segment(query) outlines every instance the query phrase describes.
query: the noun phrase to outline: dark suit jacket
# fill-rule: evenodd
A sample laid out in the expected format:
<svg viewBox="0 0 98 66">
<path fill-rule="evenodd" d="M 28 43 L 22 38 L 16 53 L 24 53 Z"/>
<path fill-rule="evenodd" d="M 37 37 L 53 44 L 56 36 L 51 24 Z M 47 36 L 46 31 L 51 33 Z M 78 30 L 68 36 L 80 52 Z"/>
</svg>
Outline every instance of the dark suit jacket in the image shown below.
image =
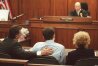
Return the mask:
<svg viewBox="0 0 98 66">
<path fill-rule="evenodd" d="M 74 65 L 75 64 L 77 60 L 82 59 L 95 57 L 94 50 L 90 49 L 81 48 L 77 48 L 76 50 L 69 52 L 66 58 L 66 64 L 69 65 Z"/>
<path fill-rule="evenodd" d="M 14 40 L 9 38 L 5 38 L 4 40 L 0 45 L 0 52 L 3 53 L 9 54 L 12 58 L 21 59 L 28 59 L 28 60 L 33 58 L 36 57 L 36 53 L 30 52 L 28 50 L 28 52 L 21 48 L 23 47 L 19 44 L 20 43 Z"/>
<path fill-rule="evenodd" d="M 85 10 L 81 10 L 79 14 L 82 13 L 83 17 L 85 17 L 89 16 L 89 12 Z M 71 16 L 81 16 L 77 14 L 76 10 L 75 10 L 71 12 L 70 15 Z"/>
</svg>

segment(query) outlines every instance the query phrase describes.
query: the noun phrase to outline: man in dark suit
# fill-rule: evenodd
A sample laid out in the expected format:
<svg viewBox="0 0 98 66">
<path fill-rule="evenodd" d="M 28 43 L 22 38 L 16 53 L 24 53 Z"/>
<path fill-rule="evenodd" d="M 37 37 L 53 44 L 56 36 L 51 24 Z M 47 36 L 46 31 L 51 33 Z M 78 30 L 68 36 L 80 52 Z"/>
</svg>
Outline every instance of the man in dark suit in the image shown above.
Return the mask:
<svg viewBox="0 0 98 66">
<path fill-rule="evenodd" d="M 18 39 L 21 35 L 21 28 L 23 27 L 16 25 L 12 26 L 9 30 L 8 37 L 4 39 L 4 40 L 0 45 L 0 53 L 8 54 L 12 57 L 10 58 L 19 59 L 25 59 L 29 60 L 32 59 L 38 55 L 50 55 L 52 53 L 52 49 L 50 48 L 45 49 L 47 48 L 45 48 L 40 51 L 35 52 L 25 51 L 24 48 L 23 50 L 21 45 L 18 41 Z"/>
<path fill-rule="evenodd" d="M 70 16 L 74 16 L 85 17 L 89 16 L 89 15 L 88 11 L 85 10 L 81 8 L 81 6 L 80 2 L 76 2 L 75 5 L 75 10 L 70 13 Z"/>
<path fill-rule="evenodd" d="M 90 37 L 88 33 L 83 31 L 79 31 L 81 32 L 77 32 L 74 36 L 73 41 L 74 46 L 75 44 L 76 50 L 74 50 L 68 53 L 68 56 L 66 58 L 66 64 L 69 65 L 74 65 L 75 64 L 77 60 L 89 58 L 95 57 L 94 50 L 89 48 L 88 47 L 89 43 L 90 45 Z"/>
</svg>

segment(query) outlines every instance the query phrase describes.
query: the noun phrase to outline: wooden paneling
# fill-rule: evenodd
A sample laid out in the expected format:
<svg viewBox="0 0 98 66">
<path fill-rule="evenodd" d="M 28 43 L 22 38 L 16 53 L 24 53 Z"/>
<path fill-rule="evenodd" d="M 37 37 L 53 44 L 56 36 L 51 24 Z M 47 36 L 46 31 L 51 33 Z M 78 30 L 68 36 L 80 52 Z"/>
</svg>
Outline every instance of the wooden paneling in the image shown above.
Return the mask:
<svg viewBox="0 0 98 66">
<path fill-rule="evenodd" d="M 73 41 L 72 40 L 75 33 L 81 30 L 84 31 L 86 31 L 90 34 L 91 38 L 91 43 L 90 48 L 96 49 L 97 50 L 98 49 L 97 45 L 98 41 L 97 42 L 98 37 L 97 33 L 98 35 L 98 24 L 89 23 L 83 22 L 68 22 L 56 20 L 57 21 L 51 21 L 53 20 L 47 21 L 41 21 L 43 20 L 39 21 L 41 20 L 35 21 L 32 20 L 30 23 L 31 40 L 32 46 L 37 42 L 44 41 L 44 39 L 42 33 L 42 29 L 45 27 L 54 27 L 55 29 L 55 38 L 56 36 L 55 41 L 62 44 L 67 48 L 75 48 L 74 44 L 73 46 Z"/>
<path fill-rule="evenodd" d="M 92 49 L 92 46 L 94 50 L 95 48 L 98 49 L 98 39 L 97 41 L 98 37 L 98 28 L 97 30 L 95 29 L 91 30 L 93 29 L 86 30 L 88 29 L 84 30 L 87 31 L 89 34 L 91 38 L 91 42 L 90 46 Z"/>
<path fill-rule="evenodd" d="M 77 29 L 73 29 L 61 28 L 56 28 L 56 33 L 55 31 L 56 35 L 56 42 L 63 44 L 66 48 L 73 48 L 74 47 L 73 44 L 72 40 L 73 38 L 74 32 L 75 34 L 78 30 Z"/>
<path fill-rule="evenodd" d="M 67 16 L 67 0 L 54 0 L 54 14 L 52 15 L 57 16 Z"/>
<path fill-rule="evenodd" d="M 0 20 L 0 38 L 4 38 L 7 37 L 8 33 L 8 30 L 11 25 L 8 20 L 8 22 L 1 22 Z"/>
<path fill-rule="evenodd" d="M 90 13 L 93 18 L 93 20 L 98 20 L 98 0 L 10 0 L 11 5 L 12 9 L 12 12 L 14 16 L 16 16 L 20 14 L 23 14 L 24 12 L 24 16 L 19 19 L 22 20 L 27 20 L 33 17 L 39 17 L 37 18 L 44 16 L 66 16 L 68 15 L 70 11 L 74 9 L 74 3 L 78 1 L 81 2 L 87 2 L 88 4 Z M 56 35 L 57 33 L 56 39 L 57 37 L 56 41 L 60 43 L 65 43 L 65 46 L 69 47 L 67 48 L 73 47 L 75 47 L 70 44 L 72 44 L 72 40 L 69 39 L 72 39 L 74 33 L 78 31 L 77 29 L 72 29 L 68 30 L 66 29 L 65 28 L 65 27 L 69 27 L 74 26 L 72 25 L 67 25 L 66 23 L 66 26 L 63 24 L 55 24 L 54 26 L 59 28 L 56 28 Z M 35 24 L 34 23 L 30 26 L 36 26 L 36 28 L 32 27 L 31 32 L 30 36 L 31 35 L 32 37 L 30 38 L 34 41 L 32 42 L 33 44 L 39 41 L 43 41 L 43 38 L 41 32 L 42 28 L 38 29 L 40 25 L 42 25 L 43 26 L 42 24 Z M 90 33 L 92 39 L 91 43 L 93 43 L 89 46 L 92 47 L 93 45 L 93 47 L 98 49 L 97 46 L 98 41 L 97 43 L 98 36 L 97 38 L 98 31 L 96 30 L 89 30 L 85 27 L 91 28 L 94 27 L 97 27 L 97 24 L 96 26 L 94 25 L 90 25 L 82 27 L 88 30 L 85 30 Z M 44 26 L 47 27 L 51 26 L 51 24 L 45 24 Z M 81 25 L 74 25 L 76 27 L 81 28 Z M 24 21 L 19 22 L 22 23 L 24 23 Z M 61 37 L 60 37 L 62 33 L 63 36 Z M 37 26 L 35 25 L 39 25 L 39 26 Z M 63 29 L 60 28 L 64 28 L 65 29 Z M 64 36 L 65 34 L 65 37 L 62 37 Z M 61 33 L 60 31 L 61 29 Z"/>
<path fill-rule="evenodd" d="M 52 15 L 51 12 L 52 14 L 51 7 L 52 7 L 51 4 L 51 0 L 27 0 L 29 1 L 25 0 L 22 0 L 23 4 L 22 2 L 22 10 L 24 11 L 22 11 L 25 15 L 24 14 L 24 19 L 29 19 L 33 17 L 39 17 L 37 18 L 44 16 Z M 43 5 L 43 3 L 44 3 L 44 4 Z"/>
<path fill-rule="evenodd" d="M 97 13 L 97 21 L 98 19 L 98 12 Z M 97 4 L 97 12 L 98 10 L 98 4 Z M 97 0 L 96 4 L 97 2 L 98 3 L 98 1 L 98 0 Z"/>
<path fill-rule="evenodd" d="M 67 0 L 27 0 L 29 1 L 26 0 L 21 1 L 23 2 L 21 10 L 23 10 L 23 12 L 25 15 L 25 17 L 23 18 L 28 19 L 34 17 L 39 17 L 37 18 L 44 16 L 52 16 L 59 15 L 57 16 L 63 15 L 61 16 L 66 15 L 67 15 Z M 27 2 L 28 2 L 28 3 L 27 4 Z M 29 5 L 29 6 L 28 7 L 28 5 Z M 66 7 L 63 7 L 64 6 Z"/>
<path fill-rule="evenodd" d="M 9 0 L 11 8 L 14 17 L 15 16 L 18 15 L 19 12 L 19 7 L 21 7 L 19 6 L 20 4 L 19 4 L 19 0 Z M 21 1 L 21 0 L 20 1 Z"/>
<path fill-rule="evenodd" d="M 67 16 L 68 15 L 70 11 L 74 9 L 74 3 L 78 1 L 81 2 L 87 2 L 89 7 L 89 12 L 90 10 L 91 16 L 92 16 L 94 20 L 98 20 L 98 15 L 97 17 L 98 12 L 97 14 L 98 8 L 98 3 L 97 5 L 98 1 L 98 0 L 10 0 L 11 5 L 12 9 L 12 12 L 14 16 L 16 16 L 20 14 L 24 13 L 24 16 L 19 19 L 23 20 L 27 20 L 33 17 L 37 17 L 48 16 Z"/>
<path fill-rule="evenodd" d="M 38 29 L 37 28 L 33 28 L 33 29 L 31 28 L 31 34 L 30 34 L 32 37 L 31 37 L 31 44 L 33 44 L 31 46 L 33 46 L 36 42 L 41 42 L 41 41 L 44 41 L 43 35 L 42 35 L 42 28 L 38 28 Z M 37 29 L 37 30 L 36 29 Z"/>
</svg>

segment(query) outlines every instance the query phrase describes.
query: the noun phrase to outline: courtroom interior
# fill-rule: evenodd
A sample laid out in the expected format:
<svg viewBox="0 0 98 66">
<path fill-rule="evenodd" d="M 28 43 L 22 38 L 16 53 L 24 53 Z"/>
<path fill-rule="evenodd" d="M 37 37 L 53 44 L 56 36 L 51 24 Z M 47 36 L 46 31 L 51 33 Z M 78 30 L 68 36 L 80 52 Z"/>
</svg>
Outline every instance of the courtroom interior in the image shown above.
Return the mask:
<svg viewBox="0 0 98 66">
<path fill-rule="evenodd" d="M 98 0 L 0 0 L 0 66 L 25 66 L 71 66 L 75 65 L 76 66 L 93 66 L 98 65 Z"/>
</svg>

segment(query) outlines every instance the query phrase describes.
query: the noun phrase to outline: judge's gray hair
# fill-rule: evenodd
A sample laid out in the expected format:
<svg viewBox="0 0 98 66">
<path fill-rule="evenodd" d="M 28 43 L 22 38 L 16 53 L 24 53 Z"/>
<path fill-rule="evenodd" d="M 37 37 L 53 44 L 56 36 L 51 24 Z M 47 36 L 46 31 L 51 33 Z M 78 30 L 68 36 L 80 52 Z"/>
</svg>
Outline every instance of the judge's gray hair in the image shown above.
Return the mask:
<svg viewBox="0 0 98 66">
<path fill-rule="evenodd" d="M 80 2 L 76 2 L 75 5 L 76 6 L 81 6 Z"/>
</svg>

